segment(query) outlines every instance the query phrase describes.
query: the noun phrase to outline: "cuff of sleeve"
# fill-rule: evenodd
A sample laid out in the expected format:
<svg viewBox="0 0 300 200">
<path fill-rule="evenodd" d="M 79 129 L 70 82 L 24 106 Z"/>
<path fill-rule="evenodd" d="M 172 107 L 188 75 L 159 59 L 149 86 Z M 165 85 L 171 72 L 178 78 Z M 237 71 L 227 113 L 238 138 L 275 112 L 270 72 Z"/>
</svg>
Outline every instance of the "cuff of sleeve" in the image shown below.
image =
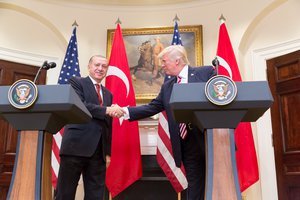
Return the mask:
<svg viewBox="0 0 300 200">
<path fill-rule="evenodd" d="M 129 111 L 127 107 L 122 107 L 125 112 L 124 116 L 122 117 L 126 120 L 130 119 Z"/>
</svg>

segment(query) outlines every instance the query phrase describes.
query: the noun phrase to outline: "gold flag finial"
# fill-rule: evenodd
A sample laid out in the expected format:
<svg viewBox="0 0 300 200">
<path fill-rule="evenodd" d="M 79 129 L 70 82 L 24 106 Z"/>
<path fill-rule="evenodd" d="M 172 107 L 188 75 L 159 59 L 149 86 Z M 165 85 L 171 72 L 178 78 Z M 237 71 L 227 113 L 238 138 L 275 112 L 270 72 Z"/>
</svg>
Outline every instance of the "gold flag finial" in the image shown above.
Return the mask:
<svg viewBox="0 0 300 200">
<path fill-rule="evenodd" d="M 173 20 L 174 21 L 180 21 L 180 20 L 177 15 L 178 14 L 176 14 Z"/>
<path fill-rule="evenodd" d="M 72 25 L 73 26 L 79 27 L 77 26 L 79 26 L 76 21 L 76 19 Z"/>
<path fill-rule="evenodd" d="M 115 24 L 122 24 L 122 23 L 119 18 L 118 16 L 117 22 L 116 20 Z"/>
<path fill-rule="evenodd" d="M 219 18 L 220 21 L 226 21 L 225 17 L 224 17 L 222 13 L 221 16 Z"/>
</svg>

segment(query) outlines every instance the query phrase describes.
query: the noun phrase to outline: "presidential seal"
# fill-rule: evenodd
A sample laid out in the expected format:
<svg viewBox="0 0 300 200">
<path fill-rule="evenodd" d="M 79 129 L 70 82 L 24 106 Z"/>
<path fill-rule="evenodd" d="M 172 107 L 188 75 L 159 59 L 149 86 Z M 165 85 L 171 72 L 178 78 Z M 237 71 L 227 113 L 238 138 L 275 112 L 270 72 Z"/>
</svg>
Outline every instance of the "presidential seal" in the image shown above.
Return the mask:
<svg viewBox="0 0 300 200">
<path fill-rule="evenodd" d="M 37 98 L 38 94 L 37 86 L 31 81 L 26 79 L 22 79 L 17 81 L 9 88 L 8 95 L 8 99 L 11 105 L 19 109 L 24 109 L 29 107 L 34 104 Z"/>
<path fill-rule="evenodd" d="M 237 88 L 235 82 L 230 78 L 226 76 L 221 75 L 217 75 L 208 80 L 205 86 L 205 94 L 208 100 L 212 103 L 218 105 L 226 105 L 232 102 L 235 98 L 237 94 Z"/>
</svg>

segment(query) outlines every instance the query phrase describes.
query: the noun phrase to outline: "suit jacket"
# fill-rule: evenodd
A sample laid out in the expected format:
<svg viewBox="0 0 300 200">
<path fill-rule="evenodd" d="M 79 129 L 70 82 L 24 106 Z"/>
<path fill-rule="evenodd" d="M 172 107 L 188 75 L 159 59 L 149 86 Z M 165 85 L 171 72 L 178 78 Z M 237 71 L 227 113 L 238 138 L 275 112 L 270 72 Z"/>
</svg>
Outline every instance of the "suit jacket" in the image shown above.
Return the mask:
<svg viewBox="0 0 300 200">
<path fill-rule="evenodd" d="M 175 120 L 172 114 L 171 108 L 169 102 L 173 86 L 176 81 L 176 77 L 172 77 L 172 78 L 164 83 L 161 88 L 159 95 L 148 104 L 136 107 L 129 107 L 128 109 L 130 117 L 130 120 L 136 120 L 148 117 L 158 113 L 165 110 L 167 115 L 169 127 L 170 136 L 172 147 L 174 157 L 175 161 L 177 167 L 180 167 L 181 161 L 182 161 L 181 148 L 179 129 L 179 124 L 175 122 Z M 215 75 L 215 72 L 212 66 L 194 67 L 188 66 L 188 83 L 197 82 L 204 82 L 208 81 L 211 77 Z M 199 131 L 196 127 L 191 131 Z"/>
<path fill-rule="evenodd" d="M 102 106 L 99 105 L 99 101 L 97 93 L 94 85 L 90 78 L 88 77 L 83 78 L 79 77 L 71 77 L 69 82 L 76 92 L 91 114 L 93 119 L 87 123 L 83 124 L 69 124 L 65 126 L 62 141 L 60 152 L 60 155 L 67 155 L 88 157 L 92 156 L 95 151 L 97 147 L 101 137 L 102 137 L 102 146 L 103 150 L 102 152 L 110 156 L 111 150 L 112 119 L 106 115 L 106 106 L 110 106 L 112 103 L 112 95 L 106 88 L 102 86 L 103 102 Z"/>
</svg>

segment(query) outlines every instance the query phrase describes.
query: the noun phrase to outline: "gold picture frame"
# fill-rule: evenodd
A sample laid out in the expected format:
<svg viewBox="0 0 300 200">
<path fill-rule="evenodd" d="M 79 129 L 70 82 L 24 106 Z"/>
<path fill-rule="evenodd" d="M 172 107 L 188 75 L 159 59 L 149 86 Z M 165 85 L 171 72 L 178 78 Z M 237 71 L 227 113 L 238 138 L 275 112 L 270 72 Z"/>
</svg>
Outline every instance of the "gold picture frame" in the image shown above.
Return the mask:
<svg viewBox="0 0 300 200">
<path fill-rule="evenodd" d="M 138 28 L 122 29 L 123 37 L 127 55 L 128 63 L 130 67 L 130 70 L 137 103 L 147 103 L 152 99 L 156 97 L 164 80 L 163 75 L 155 55 L 160 49 L 171 45 L 173 35 L 174 27 L 157 27 L 155 28 Z M 202 29 L 202 25 L 189 25 L 185 26 L 180 26 L 179 30 L 182 40 L 183 45 L 186 49 L 191 66 L 200 66 L 203 62 L 203 52 Z M 107 32 L 107 51 L 106 53 L 108 59 L 110 56 L 115 29 L 108 29 Z"/>
</svg>

